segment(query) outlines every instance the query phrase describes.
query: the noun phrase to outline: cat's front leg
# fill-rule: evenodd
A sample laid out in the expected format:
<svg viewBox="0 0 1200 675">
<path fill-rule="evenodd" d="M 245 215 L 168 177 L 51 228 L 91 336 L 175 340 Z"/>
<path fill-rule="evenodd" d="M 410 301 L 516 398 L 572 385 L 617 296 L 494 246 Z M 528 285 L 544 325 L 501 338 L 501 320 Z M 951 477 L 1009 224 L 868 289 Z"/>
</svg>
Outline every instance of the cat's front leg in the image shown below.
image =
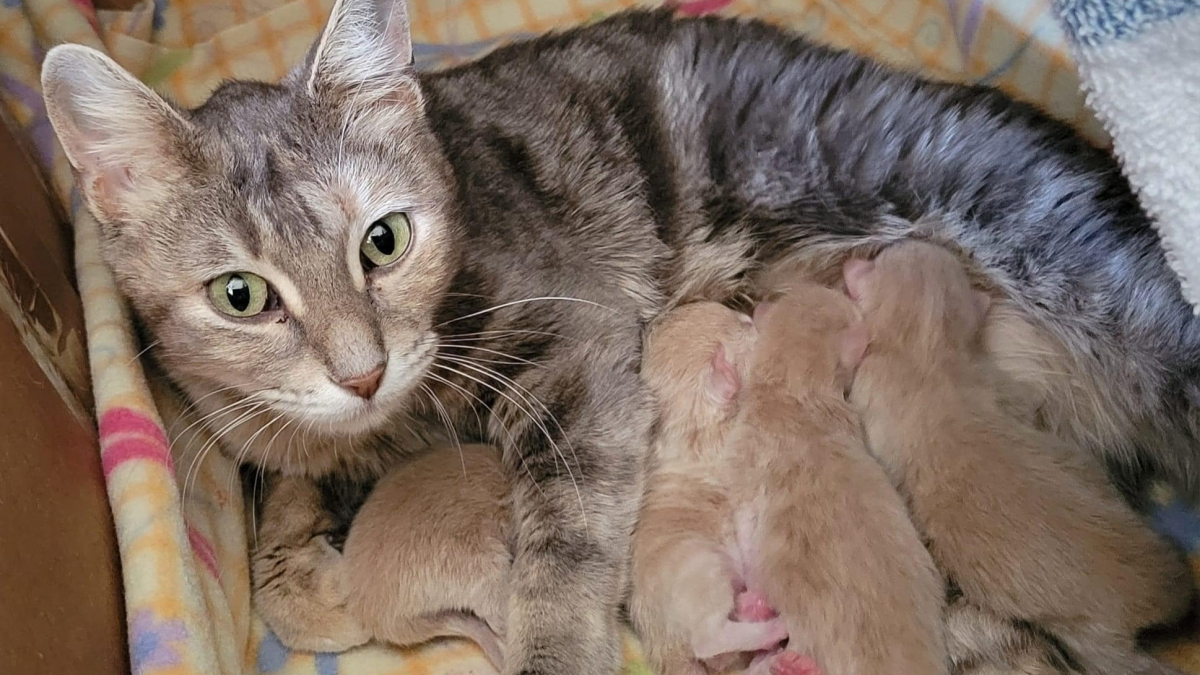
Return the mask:
<svg viewBox="0 0 1200 675">
<path fill-rule="evenodd" d="M 640 340 L 632 330 L 624 342 L 591 340 L 574 346 L 537 371 L 538 380 L 501 396 L 491 423 L 493 438 L 505 448 L 505 462 L 514 481 L 515 552 L 506 649 L 506 673 L 526 675 L 614 675 L 622 665 L 618 612 L 626 592 L 632 533 L 643 489 L 643 457 L 647 451 L 652 412 L 639 377 Z"/>
<path fill-rule="evenodd" d="M 310 651 L 343 651 L 367 642 L 371 635 L 362 623 L 347 607 L 349 572 L 341 552 L 331 540 L 342 539 L 350 524 L 326 508 L 319 485 L 306 478 L 280 476 L 272 479 L 259 516 L 251 556 L 252 597 L 255 608 L 282 643 L 291 649 Z"/>
</svg>

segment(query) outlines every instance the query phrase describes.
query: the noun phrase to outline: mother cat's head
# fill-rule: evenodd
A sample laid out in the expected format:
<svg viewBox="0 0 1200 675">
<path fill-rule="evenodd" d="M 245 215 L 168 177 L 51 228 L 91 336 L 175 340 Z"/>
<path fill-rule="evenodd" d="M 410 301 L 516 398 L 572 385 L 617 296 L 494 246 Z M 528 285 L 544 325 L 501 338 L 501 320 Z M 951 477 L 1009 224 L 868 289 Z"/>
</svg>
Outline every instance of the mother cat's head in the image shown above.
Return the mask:
<svg viewBox="0 0 1200 675">
<path fill-rule="evenodd" d="M 320 473 L 333 467 L 337 446 L 381 428 L 405 407 L 433 355 L 436 311 L 457 263 L 452 176 L 424 117 L 421 92 L 411 65 L 411 46 L 403 0 L 342 0 L 309 57 L 279 85 L 236 83 L 224 86 L 197 111 L 178 110 L 100 53 L 80 46 L 58 46 L 44 60 L 43 83 L 50 118 L 75 171 L 79 189 L 102 228 L 104 255 L 155 346 L 153 355 L 210 418 L 209 427 L 229 433 L 229 446 L 238 449 L 272 419 L 276 421 L 245 448 L 248 458 L 277 467 L 293 466 Z M 302 446 L 308 459 L 297 463 Z"/>
</svg>

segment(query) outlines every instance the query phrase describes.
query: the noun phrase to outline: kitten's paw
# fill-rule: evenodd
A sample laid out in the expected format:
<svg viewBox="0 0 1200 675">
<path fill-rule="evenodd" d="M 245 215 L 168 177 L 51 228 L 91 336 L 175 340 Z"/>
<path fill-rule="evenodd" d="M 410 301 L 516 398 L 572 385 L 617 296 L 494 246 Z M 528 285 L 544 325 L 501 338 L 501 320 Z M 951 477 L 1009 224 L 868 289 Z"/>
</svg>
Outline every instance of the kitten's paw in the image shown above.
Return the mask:
<svg viewBox="0 0 1200 675">
<path fill-rule="evenodd" d="M 777 613 L 770 605 L 765 595 L 754 591 L 744 590 L 739 593 L 735 600 L 735 610 L 732 619 L 736 621 L 751 622 L 760 622 L 769 620 L 777 617 Z"/>
</svg>

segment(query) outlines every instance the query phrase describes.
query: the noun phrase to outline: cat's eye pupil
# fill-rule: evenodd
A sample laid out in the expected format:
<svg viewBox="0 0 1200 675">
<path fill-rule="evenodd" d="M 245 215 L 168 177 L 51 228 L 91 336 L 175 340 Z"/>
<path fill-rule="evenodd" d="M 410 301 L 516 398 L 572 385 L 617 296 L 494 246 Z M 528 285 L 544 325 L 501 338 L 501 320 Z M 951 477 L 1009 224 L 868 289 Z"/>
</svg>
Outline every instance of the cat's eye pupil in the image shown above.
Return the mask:
<svg viewBox="0 0 1200 675">
<path fill-rule="evenodd" d="M 244 279 L 237 275 L 231 275 L 226 285 L 226 295 L 229 302 L 230 306 L 240 312 L 245 312 L 250 305 L 252 293 L 249 283 Z"/>
<path fill-rule="evenodd" d="M 368 234 L 368 236 L 371 242 L 379 252 L 386 256 L 390 256 L 395 252 L 396 244 L 395 237 L 390 227 L 381 222 L 377 222 L 372 227 Z"/>
<path fill-rule="evenodd" d="M 411 224 L 407 215 L 402 212 L 394 212 L 370 224 L 360 243 L 360 260 L 364 271 L 369 272 L 377 268 L 389 266 L 401 258 L 409 247 L 412 237 Z"/>
</svg>

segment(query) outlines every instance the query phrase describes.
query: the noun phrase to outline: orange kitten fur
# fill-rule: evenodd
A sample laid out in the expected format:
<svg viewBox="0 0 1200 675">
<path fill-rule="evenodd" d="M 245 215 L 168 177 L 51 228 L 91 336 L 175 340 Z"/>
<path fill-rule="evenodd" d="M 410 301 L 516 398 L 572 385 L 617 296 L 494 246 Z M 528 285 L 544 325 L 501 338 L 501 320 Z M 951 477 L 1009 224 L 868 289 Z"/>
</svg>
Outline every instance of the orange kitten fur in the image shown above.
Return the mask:
<svg viewBox="0 0 1200 675">
<path fill-rule="evenodd" d="M 773 647 L 787 636 L 780 621 L 734 622 L 736 585 L 744 573 L 742 557 L 737 549 L 727 472 L 722 470 L 723 445 L 737 385 L 729 376 L 727 360 L 742 363 L 753 345 L 755 331 L 748 318 L 716 303 L 697 303 L 679 308 L 660 321 L 649 337 L 642 373 L 661 403 L 660 429 L 652 453 L 653 466 L 634 539 L 630 617 L 644 641 L 650 663 L 662 675 L 706 672 L 697 660 Z"/>
<path fill-rule="evenodd" d="M 255 604 L 282 641 L 293 648 L 337 652 L 373 640 L 404 646 L 419 644 L 438 637 L 464 637 L 477 643 L 497 669 L 503 668 L 502 640 L 505 626 L 511 559 L 507 540 L 510 524 L 505 482 L 496 449 L 486 446 L 466 445 L 436 449 L 388 473 L 375 487 L 353 521 L 342 555 L 313 533 L 322 531 L 320 494 L 304 479 L 282 478 L 266 501 L 259 536 L 273 545 L 254 554 Z"/>
<path fill-rule="evenodd" d="M 685 306 L 663 320 L 650 337 L 643 372 L 661 402 L 661 426 L 654 453 L 656 462 L 635 539 L 631 615 L 646 641 L 651 662 L 668 673 L 686 672 L 698 621 L 726 619 L 733 607 L 736 586 L 762 592 L 787 627 L 790 651 L 808 653 L 830 675 L 933 674 L 947 672 L 942 633 L 943 585 L 894 488 L 863 446 L 858 422 L 843 396 L 866 341 L 852 304 L 837 292 L 805 284 L 757 313 L 758 333 L 740 315 L 714 304 Z"/>
<path fill-rule="evenodd" d="M 846 287 L 862 308 L 871 332 L 871 345 L 855 379 L 850 399 L 862 413 L 869 444 L 908 501 L 937 563 L 970 602 L 1003 618 L 1033 622 L 1058 637 L 1088 673 L 1123 675 L 1171 671 L 1135 650 L 1136 631 L 1180 617 L 1188 606 L 1190 584 L 1185 566 L 1166 542 L 1154 534 L 1122 500 L 1100 470 L 1064 441 L 1032 427 L 1026 410 L 1016 414 L 1002 406 L 1007 385 L 982 355 L 981 331 L 989 303 L 987 296 L 972 289 L 963 266 L 947 251 L 924 243 L 906 243 L 884 250 L 873 263 L 854 260 L 845 264 Z"/>
</svg>

